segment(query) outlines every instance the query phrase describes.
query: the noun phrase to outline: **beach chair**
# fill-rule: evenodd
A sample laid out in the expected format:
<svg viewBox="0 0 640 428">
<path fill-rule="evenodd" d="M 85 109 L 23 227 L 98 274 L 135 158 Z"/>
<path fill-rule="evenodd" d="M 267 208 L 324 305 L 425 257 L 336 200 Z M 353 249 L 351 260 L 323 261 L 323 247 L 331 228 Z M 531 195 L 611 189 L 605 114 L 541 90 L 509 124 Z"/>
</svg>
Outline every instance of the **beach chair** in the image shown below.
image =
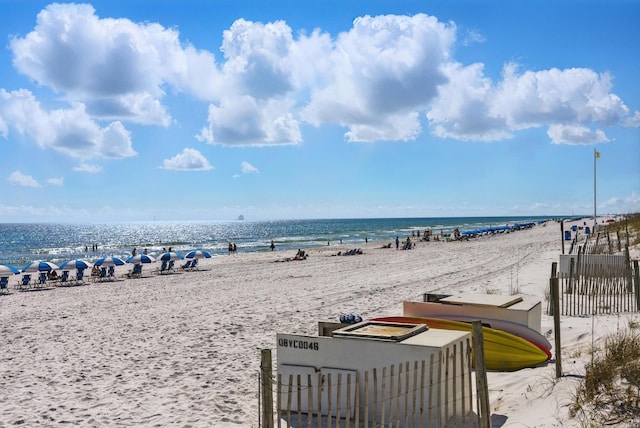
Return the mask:
<svg viewBox="0 0 640 428">
<path fill-rule="evenodd" d="M 135 264 L 131 272 L 130 277 L 135 278 L 140 278 L 142 275 L 142 264 Z"/>
<path fill-rule="evenodd" d="M 191 270 L 196 270 L 198 269 L 197 264 L 198 266 L 198 259 L 194 259 L 192 262 L 191 266 Z"/>
<path fill-rule="evenodd" d="M 167 267 L 167 271 L 170 272 L 176 271 L 175 270 L 175 262 L 174 260 L 170 260 Z"/>
<path fill-rule="evenodd" d="M 84 269 L 78 269 L 77 272 L 75 280 L 76 284 L 77 283 L 83 282 L 84 273 Z"/>
<path fill-rule="evenodd" d="M 114 266 L 110 266 L 108 270 L 108 278 L 106 279 L 113 280 L 115 279 L 115 268 Z"/>
<path fill-rule="evenodd" d="M 160 269 L 160 274 L 163 274 L 167 272 L 168 270 L 168 262 L 163 260 Z"/>
<path fill-rule="evenodd" d="M 8 293 L 8 282 L 9 278 L 7 277 L 0 277 L 0 293 Z"/>
<path fill-rule="evenodd" d="M 179 267 L 183 270 L 186 270 L 191 269 L 192 263 L 193 262 L 189 260 L 184 264 Z"/>
<path fill-rule="evenodd" d="M 60 278 L 59 277 L 59 282 L 61 285 L 65 285 L 69 283 L 69 271 L 63 271 L 63 272 Z"/>
<path fill-rule="evenodd" d="M 25 288 L 29 288 L 31 285 L 31 276 L 30 274 L 27 274 L 23 275 L 21 280 L 19 284 L 18 283 L 18 288 L 22 289 Z"/>
<path fill-rule="evenodd" d="M 46 286 L 47 280 L 47 272 L 40 272 L 39 277 L 37 281 L 37 287 L 42 287 Z"/>
<path fill-rule="evenodd" d="M 100 274 L 98 278 L 99 281 L 103 281 L 107 279 L 107 271 L 106 267 L 101 267 L 100 270 Z"/>
</svg>

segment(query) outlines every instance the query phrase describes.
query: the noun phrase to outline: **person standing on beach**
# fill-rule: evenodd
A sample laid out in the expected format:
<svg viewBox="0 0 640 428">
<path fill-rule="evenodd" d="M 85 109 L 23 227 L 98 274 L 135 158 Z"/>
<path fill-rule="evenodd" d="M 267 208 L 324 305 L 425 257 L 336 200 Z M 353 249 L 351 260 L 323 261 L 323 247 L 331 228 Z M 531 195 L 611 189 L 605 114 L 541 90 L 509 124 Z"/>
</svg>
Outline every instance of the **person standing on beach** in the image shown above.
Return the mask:
<svg viewBox="0 0 640 428">
<path fill-rule="evenodd" d="M 271 251 L 274 251 L 275 247 L 274 241 L 272 239 L 270 245 Z"/>
<path fill-rule="evenodd" d="M 396 236 L 395 244 L 396 246 L 396 250 L 400 249 L 399 248 L 399 238 L 400 237 Z"/>
</svg>

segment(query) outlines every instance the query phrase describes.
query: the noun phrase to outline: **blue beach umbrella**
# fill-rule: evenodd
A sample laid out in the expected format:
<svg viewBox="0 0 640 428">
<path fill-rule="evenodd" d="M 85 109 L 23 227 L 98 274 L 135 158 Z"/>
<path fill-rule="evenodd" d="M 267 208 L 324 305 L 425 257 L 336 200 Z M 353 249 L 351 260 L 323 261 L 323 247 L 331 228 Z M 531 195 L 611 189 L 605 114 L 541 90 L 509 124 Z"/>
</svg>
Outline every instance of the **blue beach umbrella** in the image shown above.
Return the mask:
<svg viewBox="0 0 640 428">
<path fill-rule="evenodd" d="M 194 259 L 211 258 L 211 254 L 208 252 L 204 250 L 195 250 L 191 251 L 185 255 L 185 258 L 190 259 Z"/>
<path fill-rule="evenodd" d="M 67 271 L 77 269 L 83 270 L 86 269 L 91 266 L 90 263 L 81 259 L 74 259 L 76 260 L 71 260 L 63 262 L 59 267 L 60 270 Z"/>
<path fill-rule="evenodd" d="M 0 276 L 12 275 L 21 273 L 20 272 L 20 270 L 10 265 L 4 265 L 0 264 Z"/>
<path fill-rule="evenodd" d="M 51 272 L 49 271 L 60 269 L 57 265 L 53 263 L 44 261 L 36 261 L 28 264 L 21 269 L 22 273 L 45 272 Z"/>
<path fill-rule="evenodd" d="M 126 259 L 126 263 L 139 264 L 145 263 L 143 264 L 151 263 L 155 262 L 155 258 L 152 256 L 144 254 L 137 254 Z"/>
<path fill-rule="evenodd" d="M 106 266 L 104 267 L 119 266 L 123 265 L 126 263 L 121 259 L 117 257 L 111 256 L 109 257 L 103 257 L 97 260 L 94 264 L 94 266 Z"/>
<path fill-rule="evenodd" d="M 182 254 L 174 252 L 166 252 L 157 257 L 160 261 L 181 260 L 185 258 Z"/>
</svg>

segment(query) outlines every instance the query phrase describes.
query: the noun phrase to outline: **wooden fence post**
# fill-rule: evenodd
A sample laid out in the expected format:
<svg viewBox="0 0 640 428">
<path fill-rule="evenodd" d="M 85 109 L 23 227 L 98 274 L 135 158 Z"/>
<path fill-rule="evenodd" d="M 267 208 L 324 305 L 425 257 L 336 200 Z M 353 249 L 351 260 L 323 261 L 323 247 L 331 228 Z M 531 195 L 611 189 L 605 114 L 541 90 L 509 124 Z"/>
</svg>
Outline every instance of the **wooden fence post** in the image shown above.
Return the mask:
<svg viewBox="0 0 640 428">
<path fill-rule="evenodd" d="M 556 378 L 560 378 L 562 375 L 561 352 L 560 318 L 559 291 L 559 278 L 550 278 L 550 289 L 553 303 L 554 307 L 553 311 L 554 315 L 554 328 L 555 346 L 556 374 Z"/>
<path fill-rule="evenodd" d="M 562 250 L 561 254 L 565 254 L 565 236 L 564 229 L 564 220 L 561 220 L 560 224 L 561 228 L 561 236 Z"/>
<path fill-rule="evenodd" d="M 640 276 L 639 263 L 638 259 L 633 261 L 634 271 L 634 278 L 636 306 L 636 311 L 640 311 Z"/>
<path fill-rule="evenodd" d="M 478 320 L 472 322 L 472 335 L 476 376 L 476 386 L 479 404 L 478 408 L 479 416 L 479 428 L 491 428 L 490 413 L 489 396 L 485 361 L 482 322 Z"/>
<path fill-rule="evenodd" d="M 554 315 L 554 309 L 553 296 L 551 292 L 551 290 L 549 290 L 549 304 L 547 312 L 550 315 Z M 558 262 L 552 262 L 551 277 L 552 278 L 558 277 L 557 276 Z"/>
<path fill-rule="evenodd" d="M 272 364 L 271 349 L 261 349 L 261 369 L 262 403 L 263 401 L 262 414 L 263 428 L 274 428 L 273 407 L 272 378 Z"/>
</svg>

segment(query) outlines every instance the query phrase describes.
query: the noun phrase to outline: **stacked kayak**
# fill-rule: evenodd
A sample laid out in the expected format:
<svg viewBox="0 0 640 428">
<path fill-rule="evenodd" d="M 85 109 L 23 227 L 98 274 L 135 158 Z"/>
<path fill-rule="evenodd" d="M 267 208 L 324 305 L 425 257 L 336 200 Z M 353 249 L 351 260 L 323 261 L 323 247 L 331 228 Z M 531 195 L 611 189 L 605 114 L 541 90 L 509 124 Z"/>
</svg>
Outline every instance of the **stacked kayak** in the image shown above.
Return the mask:
<svg viewBox="0 0 640 428">
<path fill-rule="evenodd" d="M 524 338 L 508 332 L 483 325 L 484 351 L 487 370 L 504 371 L 511 371 L 538 366 L 548 360 L 551 356 L 550 351 L 543 346 L 534 343 Z M 375 317 L 373 321 L 395 322 L 417 324 L 425 324 L 431 328 L 450 330 L 466 331 L 471 332 L 473 325 L 469 322 L 463 322 L 455 320 L 439 318 L 404 316 Z"/>
<path fill-rule="evenodd" d="M 537 331 L 524 325 L 504 320 L 482 317 L 475 317 L 459 315 L 439 314 L 430 318 L 445 319 L 468 323 L 470 323 L 476 320 L 480 320 L 484 326 L 507 332 L 524 339 L 532 343 L 540 348 L 547 353 L 551 357 L 551 350 L 552 346 L 548 339 Z"/>
</svg>

